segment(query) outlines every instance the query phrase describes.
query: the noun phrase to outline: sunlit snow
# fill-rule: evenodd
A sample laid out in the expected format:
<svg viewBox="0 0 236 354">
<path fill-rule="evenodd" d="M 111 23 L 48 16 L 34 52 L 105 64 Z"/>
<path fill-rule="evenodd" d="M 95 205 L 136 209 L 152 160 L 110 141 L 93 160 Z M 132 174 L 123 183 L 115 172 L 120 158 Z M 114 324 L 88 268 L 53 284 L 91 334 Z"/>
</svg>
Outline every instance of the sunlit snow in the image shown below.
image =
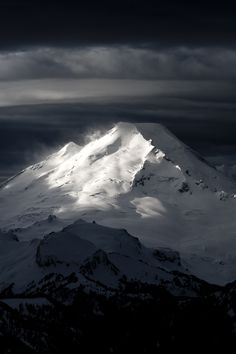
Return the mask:
<svg viewBox="0 0 236 354">
<path fill-rule="evenodd" d="M 48 218 L 50 214 L 57 215 L 61 221 L 56 230 L 80 218 L 90 222 L 95 221 L 103 225 L 119 228 L 126 228 L 132 235 L 136 236 L 147 246 L 155 247 L 162 246 L 179 250 L 183 254 L 196 254 L 221 257 L 236 256 L 235 219 L 236 206 L 234 182 L 209 165 L 196 153 L 180 141 L 161 125 L 145 123 L 132 124 L 128 123 L 118 123 L 110 130 L 104 133 L 99 132 L 90 136 L 86 143 L 82 145 L 70 142 L 43 161 L 29 167 L 3 184 L 0 190 L 0 226 L 5 229 L 25 228 Z M 44 237 L 43 233 L 37 233 L 37 237 Z"/>
</svg>

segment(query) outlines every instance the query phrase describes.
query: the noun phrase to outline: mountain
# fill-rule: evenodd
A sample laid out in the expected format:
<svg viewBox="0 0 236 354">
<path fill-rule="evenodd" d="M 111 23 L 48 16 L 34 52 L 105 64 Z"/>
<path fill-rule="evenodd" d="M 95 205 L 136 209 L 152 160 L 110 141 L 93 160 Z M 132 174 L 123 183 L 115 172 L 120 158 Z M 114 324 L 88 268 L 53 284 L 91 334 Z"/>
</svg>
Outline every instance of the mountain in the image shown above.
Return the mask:
<svg viewBox="0 0 236 354">
<path fill-rule="evenodd" d="M 87 353 L 96 351 L 121 353 L 133 349 L 138 353 L 166 353 L 170 350 L 179 350 L 183 353 L 188 353 L 192 345 L 196 341 L 193 352 L 198 352 L 203 347 L 208 350 L 236 350 L 235 315 L 235 283 L 222 287 L 209 284 L 191 274 L 182 261 L 178 252 L 166 248 L 150 249 L 141 244 L 139 240 L 129 234 L 123 229 L 115 229 L 78 220 L 60 231 L 51 233 L 40 239 L 20 241 L 15 235 L 9 232 L 0 234 L 0 272 L 1 276 L 0 289 L 0 342 L 1 352 L 18 354 L 27 353 L 63 354 L 66 350 L 72 353 Z"/>
<path fill-rule="evenodd" d="M 227 346 L 236 348 L 235 284 L 236 274 L 236 205 L 235 182 L 213 167 L 197 153 L 180 141 L 160 124 L 141 124 L 118 123 L 109 131 L 85 144 L 78 145 L 72 141 L 42 161 L 27 168 L 3 183 L 0 188 L 0 345 L 4 353 L 39 352 L 50 354 L 100 351 L 105 353 L 131 351 L 137 352 L 164 353 L 174 349 L 189 352 L 192 342 L 196 343 L 197 353 L 203 347 L 210 350 L 226 350 Z"/>
<path fill-rule="evenodd" d="M 57 232 L 51 232 L 41 240 L 37 239 L 20 241 L 15 235 L 9 232 L 0 234 L 1 249 L 0 254 L 0 268 L 1 274 L 0 293 L 10 289 L 12 293 L 27 293 L 37 289 L 39 285 L 45 284 L 45 277 L 55 274 L 60 274 L 63 278 L 75 273 L 80 281 L 77 285 L 82 284 L 89 289 L 95 289 L 104 292 L 108 289 L 113 292 L 120 288 L 125 278 L 126 282 L 138 281 L 142 283 L 165 286 L 172 294 L 198 294 L 204 282 L 191 275 L 185 264 L 182 264 L 179 253 L 170 249 L 164 248 L 154 249 L 148 248 L 141 244 L 138 238 L 132 236 L 125 229 L 114 229 L 81 220 L 77 221 Z M 179 284 L 175 284 L 176 276 L 180 280 Z M 187 281 L 189 286 L 185 287 Z"/>
<path fill-rule="evenodd" d="M 226 263 L 236 256 L 235 237 L 236 220 L 234 216 L 236 211 L 235 184 L 212 166 L 194 151 L 180 141 L 165 128 L 158 124 L 140 123 L 136 124 L 119 123 L 103 135 L 81 146 L 71 142 L 44 160 L 27 168 L 4 183 L 0 190 L 0 225 L 3 230 L 14 230 L 20 239 L 42 238 L 48 232 L 57 231 L 81 218 L 89 222 L 95 221 L 105 226 L 118 228 L 122 227 L 141 240 L 143 244 L 149 247 L 166 247 L 175 249 L 189 260 L 194 258 L 189 254 L 196 254 L 202 257 L 210 257 Z M 57 219 L 48 223 L 49 215 L 56 215 Z M 206 274 L 197 273 L 198 277 Z"/>
</svg>

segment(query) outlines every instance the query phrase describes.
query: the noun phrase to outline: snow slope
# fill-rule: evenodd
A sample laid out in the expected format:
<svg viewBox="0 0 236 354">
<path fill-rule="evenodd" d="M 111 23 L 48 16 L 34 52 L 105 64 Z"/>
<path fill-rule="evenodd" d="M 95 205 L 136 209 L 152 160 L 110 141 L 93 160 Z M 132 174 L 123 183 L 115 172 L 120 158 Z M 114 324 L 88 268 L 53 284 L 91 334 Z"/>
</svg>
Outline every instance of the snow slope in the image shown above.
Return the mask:
<svg viewBox="0 0 236 354">
<path fill-rule="evenodd" d="M 7 230 L 14 230 L 21 241 L 44 237 L 48 232 L 60 230 L 81 218 L 90 222 L 95 221 L 100 224 L 115 228 L 125 228 L 131 234 L 137 237 L 147 247 L 166 247 L 178 250 L 187 263 L 193 264 L 193 270 L 200 276 L 210 278 L 212 273 L 204 272 L 204 266 L 199 267 L 200 271 L 196 268 L 193 254 L 214 263 L 216 259 L 221 263 L 227 259 L 230 268 L 236 256 L 236 203 L 234 182 L 227 178 L 174 136 L 165 128 L 158 124 L 141 123 L 135 124 L 119 123 L 102 136 L 81 147 L 71 142 L 45 160 L 24 170 L 0 186 L 0 228 Z M 223 271 L 224 282 L 236 276 L 232 271 Z M 56 215 L 53 221 L 48 220 L 49 215 Z"/>
<path fill-rule="evenodd" d="M 101 287 L 113 289 L 118 289 L 124 278 L 128 281 L 138 281 L 156 285 L 164 285 L 175 295 L 187 294 L 192 296 L 196 294 L 201 283 L 198 279 L 192 279 L 189 271 L 181 262 L 179 254 L 169 249 L 154 250 L 143 246 L 137 238 L 132 236 L 125 229 L 113 229 L 92 223 L 88 223 L 83 220 L 79 220 L 58 232 L 53 232 L 45 236 L 42 240 L 20 241 L 11 233 L 0 233 L 0 292 L 6 289 L 10 289 L 16 294 L 20 294 L 46 284 L 43 279 L 51 279 L 52 275 L 66 277 L 76 273 L 79 282 L 74 285 L 68 282 L 67 287 L 82 285 L 94 289 Z M 176 274 L 172 271 L 179 271 L 178 279 L 190 282 L 190 287 L 185 288 L 184 284 L 175 285 Z"/>
</svg>

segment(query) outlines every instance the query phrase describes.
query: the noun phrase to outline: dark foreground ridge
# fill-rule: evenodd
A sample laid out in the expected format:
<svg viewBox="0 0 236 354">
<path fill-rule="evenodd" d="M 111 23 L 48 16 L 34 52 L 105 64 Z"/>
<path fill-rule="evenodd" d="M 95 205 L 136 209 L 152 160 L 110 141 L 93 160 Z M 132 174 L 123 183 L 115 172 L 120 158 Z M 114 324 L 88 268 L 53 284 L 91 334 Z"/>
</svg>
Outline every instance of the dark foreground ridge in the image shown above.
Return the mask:
<svg viewBox="0 0 236 354">
<path fill-rule="evenodd" d="M 144 284 L 137 282 L 127 282 L 124 278 L 118 291 L 111 293 L 108 288 L 106 295 L 88 291 L 82 285 L 73 289 L 73 285 L 78 280 L 75 274 L 65 277 L 59 275 L 51 274 L 45 278 L 37 288 L 32 287 L 32 291 L 17 296 L 12 294 L 10 288 L 1 294 L 0 311 L 0 346 L 2 354 L 9 353 L 15 354 L 26 353 L 32 354 L 97 353 L 122 353 L 126 352 L 143 353 L 169 353 L 170 351 L 183 353 L 220 350 L 228 353 L 236 349 L 235 317 L 234 313 L 236 295 L 234 282 L 222 288 L 204 283 L 198 296 L 191 297 L 185 296 L 173 296 L 164 287 Z"/>
</svg>

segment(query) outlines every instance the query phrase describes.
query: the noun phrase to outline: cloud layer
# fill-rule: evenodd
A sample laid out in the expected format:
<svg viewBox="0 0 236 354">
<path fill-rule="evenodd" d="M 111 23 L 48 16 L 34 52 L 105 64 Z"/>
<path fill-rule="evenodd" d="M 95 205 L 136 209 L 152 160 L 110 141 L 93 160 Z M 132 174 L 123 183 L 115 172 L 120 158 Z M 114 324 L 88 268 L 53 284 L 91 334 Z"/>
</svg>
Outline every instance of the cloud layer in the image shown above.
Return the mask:
<svg viewBox="0 0 236 354">
<path fill-rule="evenodd" d="M 74 49 L 70 48 L 35 48 L 24 51 L 6 52 L 0 54 L 0 106 L 4 106 L 46 103 L 85 102 L 127 102 L 131 100 L 138 102 L 142 100 L 148 103 L 158 103 L 160 113 L 166 105 L 178 115 L 180 109 L 184 115 L 189 114 L 189 110 L 195 107 L 195 116 L 199 114 L 199 107 L 206 110 L 215 109 L 215 115 L 220 114 L 218 109 L 235 110 L 236 94 L 235 86 L 236 80 L 236 50 L 220 48 L 195 48 L 179 47 L 168 49 L 141 48 L 128 46 L 112 46 L 110 47 L 87 47 Z"/>
<path fill-rule="evenodd" d="M 36 48 L 23 51 L 9 52 L 4 52 L 0 53 L 0 80 L 12 81 L 17 80 L 53 78 L 96 78 L 160 80 L 190 80 L 194 79 L 201 80 L 219 80 L 223 79 L 236 80 L 236 49 L 216 48 L 199 48 L 177 47 L 169 49 L 162 49 L 142 48 L 127 46 L 112 46 L 110 47 L 87 47 L 78 49 L 66 48 Z"/>
</svg>

